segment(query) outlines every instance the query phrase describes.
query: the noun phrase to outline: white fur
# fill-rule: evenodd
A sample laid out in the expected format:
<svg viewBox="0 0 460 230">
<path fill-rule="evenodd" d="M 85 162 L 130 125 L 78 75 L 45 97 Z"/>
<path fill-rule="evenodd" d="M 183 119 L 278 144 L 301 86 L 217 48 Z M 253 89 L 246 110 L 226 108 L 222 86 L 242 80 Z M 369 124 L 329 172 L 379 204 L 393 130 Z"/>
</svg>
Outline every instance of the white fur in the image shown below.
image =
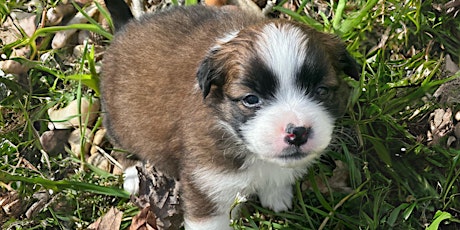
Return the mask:
<svg viewBox="0 0 460 230">
<path fill-rule="evenodd" d="M 272 23 L 265 25 L 257 41 L 256 46 L 261 58 L 280 80 L 280 90 L 293 89 L 291 84 L 303 63 L 305 59 L 308 42 L 309 40 L 299 28 L 289 24 L 279 24 Z"/>
<path fill-rule="evenodd" d="M 139 185 L 140 181 L 138 176 L 138 172 L 135 166 L 133 166 L 126 168 L 124 171 L 124 179 L 123 188 L 131 194 L 137 194 L 139 191 Z"/>
<path fill-rule="evenodd" d="M 258 154 L 260 158 L 286 166 L 295 165 L 304 165 L 318 157 L 323 150 L 327 147 L 331 139 L 333 128 L 333 120 L 321 106 L 302 95 L 294 92 L 285 92 L 285 95 L 278 95 L 277 101 L 259 110 L 254 118 L 248 121 L 241 127 L 242 133 L 247 143 L 247 148 L 252 152 Z M 281 158 L 279 158 L 284 148 L 286 148 L 290 145 L 284 141 L 286 126 L 290 123 L 299 126 L 311 127 L 312 133 L 306 144 L 299 147 L 301 151 L 309 154 L 304 159 L 291 161 Z"/>
<path fill-rule="evenodd" d="M 247 148 L 252 152 L 257 154 L 260 158 L 286 166 L 301 165 L 305 165 L 317 158 L 330 142 L 333 129 L 333 120 L 325 109 L 319 104 L 306 96 L 304 92 L 298 87 L 295 78 L 304 62 L 308 48 L 308 40 L 300 29 L 290 24 L 285 24 L 277 25 L 272 23 L 266 25 L 263 29 L 256 43 L 259 52 L 262 59 L 269 68 L 271 68 L 280 83 L 279 88 L 275 94 L 275 100 L 269 104 L 265 104 L 257 113 L 255 117 L 248 121 L 241 128 L 245 140 L 248 144 Z M 292 160 L 279 158 L 285 148 L 289 147 L 289 144 L 285 142 L 284 138 L 286 134 L 285 129 L 290 122 L 296 126 L 303 126 L 311 129 L 311 134 L 306 144 L 299 147 L 301 151 L 308 154 L 305 158 L 300 160 L 296 159 Z"/>
<path fill-rule="evenodd" d="M 238 35 L 240 31 L 231 31 L 233 32 L 229 32 L 224 35 L 224 36 L 217 39 L 217 43 L 219 44 L 223 44 L 229 42 L 238 36 Z"/>
<path fill-rule="evenodd" d="M 210 51 L 213 51 L 221 49 L 222 45 L 229 42 L 235 38 L 236 37 L 237 37 L 240 31 L 233 31 L 225 34 L 221 37 L 216 40 L 216 44 L 212 47 L 211 47 Z"/>
<path fill-rule="evenodd" d="M 200 220 L 194 220 L 188 219 L 186 216 L 184 219 L 184 228 L 187 230 L 228 230 L 232 229 L 230 226 L 230 221 L 228 217 L 228 215 L 220 215 L 218 216 L 210 217 L 206 219 Z"/>
<path fill-rule="evenodd" d="M 223 224 L 230 223 L 229 217 L 230 209 L 236 198 L 242 195 L 247 196 L 254 194 L 258 195 L 263 206 L 273 209 L 275 211 L 285 211 L 292 207 L 292 198 L 293 196 L 292 185 L 298 177 L 304 174 L 306 170 L 306 167 L 290 168 L 286 168 L 279 165 L 255 158 L 248 160 L 240 171 L 231 173 L 220 172 L 209 168 L 205 168 L 197 169 L 194 173 L 195 184 L 200 184 L 203 192 L 207 194 L 209 199 L 217 205 L 216 217 L 209 218 L 206 222 L 210 226 L 220 226 L 213 229 L 222 229 Z M 231 216 L 237 214 L 238 209 L 235 209 Z M 215 221 L 219 220 L 219 223 L 212 223 L 213 219 Z M 208 229 L 206 228 L 195 228 L 198 229 Z"/>
</svg>

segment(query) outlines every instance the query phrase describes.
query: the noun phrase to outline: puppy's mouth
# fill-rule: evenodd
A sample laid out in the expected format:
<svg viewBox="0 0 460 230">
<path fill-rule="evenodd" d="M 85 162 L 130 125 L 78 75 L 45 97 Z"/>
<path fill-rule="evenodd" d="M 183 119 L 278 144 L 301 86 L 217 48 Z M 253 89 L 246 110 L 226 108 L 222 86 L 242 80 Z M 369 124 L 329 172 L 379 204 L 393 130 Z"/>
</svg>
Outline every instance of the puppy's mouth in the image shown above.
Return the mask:
<svg viewBox="0 0 460 230">
<path fill-rule="evenodd" d="M 303 152 L 300 148 L 294 146 L 290 146 L 282 151 L 282 153 L 277 157 L 283 160 L 292 161 L 300 160 L 308 156 L 308 154 L 307 152 Z"/>
</svg>

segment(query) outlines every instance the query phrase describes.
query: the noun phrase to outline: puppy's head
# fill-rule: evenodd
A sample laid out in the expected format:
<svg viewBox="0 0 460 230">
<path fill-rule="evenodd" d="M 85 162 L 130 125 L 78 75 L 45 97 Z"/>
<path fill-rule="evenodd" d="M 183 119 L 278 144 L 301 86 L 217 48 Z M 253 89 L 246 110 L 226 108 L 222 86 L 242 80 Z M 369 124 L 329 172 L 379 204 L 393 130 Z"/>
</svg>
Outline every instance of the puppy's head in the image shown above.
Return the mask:
<svg viewBox="0 0 460 230">
<path fill-rule="evenodd" d="M 333 129 L 334 119 L 344 113 L 348 99 L 349 88 L 342 78 L 343 73 L 358 79 L 358 70 L 354 60 L 350 56 L 341 42 L 334 36 L 318 32 L 306 26 L 289 22 L 272 21 L 230 33 L 218 40 L 218 44 L 212 47 L 198 69 L 198 82 L 207 104 L 214 108 L 222 126 L 232 133 L 254 154 L 259 158 L 287 166 L 293 166 L 310 162 L 319 155 L 329 144 Z"/>
</svg>

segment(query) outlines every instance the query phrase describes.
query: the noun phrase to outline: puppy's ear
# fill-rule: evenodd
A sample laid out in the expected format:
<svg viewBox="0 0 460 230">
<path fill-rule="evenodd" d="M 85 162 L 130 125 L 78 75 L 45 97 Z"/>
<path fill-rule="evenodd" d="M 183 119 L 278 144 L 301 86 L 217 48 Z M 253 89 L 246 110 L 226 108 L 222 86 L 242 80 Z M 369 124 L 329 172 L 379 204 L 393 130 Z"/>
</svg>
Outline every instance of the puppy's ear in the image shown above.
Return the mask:
<svg viewBox="0 0 460 230">
<path fill-rule="evenodd" d="M 218 48 L 214 48 L 209 51 L 205 58 L 203 59 L 198 68 L 197 75 L 197 80 L 200 88 L 202 92 L 203 98 L 206 98 L 210 92 L 213 85 L 218 86 L 222 86 L 224 83 L 223 69 L 223 65 L 217 56 L 220 50 Z"/>
<path fill-rule="evenodd" d="M 339 64 L 344 73 L 356 80 L 359 80 L 360 76 L 360 66 L 347 50 L 343 44 L 340 44 L 339 53 Z"/>
<path fill-rule="evenodd" d="M 133 15 L 127 3 L 123 0 L 105 0 L 104 2 L 107 8 L 111 15 L 111 16 L 115 29 L 116 32 L 120 31 L 123 26 L 129 22 L 133 17 Z"/>
<path fill-rule="evenodd" d="M 347 50 L 345 49 L 344 53 L 341 55 L 340 60 L 340 64 L 342 65 L 344 73 L 356 80 L 359 80 L 360 76 L 360 66 Z"/>
</svg>

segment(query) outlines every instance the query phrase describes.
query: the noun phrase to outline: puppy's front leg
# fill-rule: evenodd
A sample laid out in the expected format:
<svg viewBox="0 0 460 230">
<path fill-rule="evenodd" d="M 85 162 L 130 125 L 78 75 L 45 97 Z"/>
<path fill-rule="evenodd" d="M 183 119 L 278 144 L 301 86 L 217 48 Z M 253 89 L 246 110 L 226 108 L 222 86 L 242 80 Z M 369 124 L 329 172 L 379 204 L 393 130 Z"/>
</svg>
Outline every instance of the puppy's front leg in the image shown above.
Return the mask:
<svg viewBox="0 0 460 230">
<path fill-rule="evenodd" d="M 230 222 L 228 214 L 221 214 L 223 215 L 213 216 L 209 217 L 200 219 L 193 219 L 186 216 L 185 216 L 184 220 L 184 224 L 185 230 L 228 230 L 232 229 L 230 226 Z"/>
<path fill-rule="evenodd" d="M 276 212 L 282 211 L 286 211 L 292 207 L 292 202 L 293 194 L 292 185 L 286 184 L 287 185 L 275 186 L 267 186 L 259 190 L 258 193 L 262 206 L 267 207 L 271 209 Z"/>
<path fill-rule="evenodd" d="M 182 174 L 181 185 L 182 187 L 181 202 L 183 202 L 184 214 L 184 224 L 185 230 L 231 230 L 230 221 L 229 210 L 226 205 L 212 200 L 209 195 L 203 187 L 205 182 L 192 177 L 190 174 Z M 202 178 L 195 173 L 194 176 L 202 179 L 210 180 L 210 176 Z"/>
</svg>

